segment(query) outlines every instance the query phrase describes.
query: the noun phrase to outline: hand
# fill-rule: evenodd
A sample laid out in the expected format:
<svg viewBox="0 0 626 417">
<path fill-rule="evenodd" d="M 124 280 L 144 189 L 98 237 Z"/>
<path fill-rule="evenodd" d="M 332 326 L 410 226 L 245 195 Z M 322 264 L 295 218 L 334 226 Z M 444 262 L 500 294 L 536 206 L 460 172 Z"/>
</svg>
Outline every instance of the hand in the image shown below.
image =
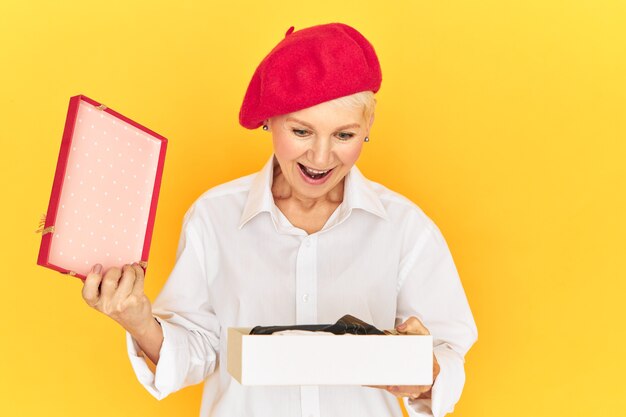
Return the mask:
<svg viewBox="0 0 626 417">
<path fill-rule="evenodd" d="M 153 318 L 151 304 L 144 292 L 144 271 L 139 264 L 133 263 L 132 265 L 126 264 L 122 268 L 112 267 L 108 269 L 103 278 L 101 273 L 102 265 L 96 263 L 86 278 L 82 291 L 82 296 L 89 306 L 103 313 L 117 322 L 132 334 L 142 334 L 152 323 Z"/>
<path fill-rule="evenodd" d="M 431 398 L 432 384 L 430 385 L 407 385 L 403 386 L 383 385 L 365 385 L 369 387 L 384 389 L 397 397 L 407 396 L 411 399 L 424 398 Z M 395 327 L 399 334 L 416 335 L 430 335 L 429 331 L 421 322 L 418 318 L 412 316 L 407 319 L 408 320 Z M 440 371 L 439 364 L 433 352 L 433 384 Z"/>
</svg>

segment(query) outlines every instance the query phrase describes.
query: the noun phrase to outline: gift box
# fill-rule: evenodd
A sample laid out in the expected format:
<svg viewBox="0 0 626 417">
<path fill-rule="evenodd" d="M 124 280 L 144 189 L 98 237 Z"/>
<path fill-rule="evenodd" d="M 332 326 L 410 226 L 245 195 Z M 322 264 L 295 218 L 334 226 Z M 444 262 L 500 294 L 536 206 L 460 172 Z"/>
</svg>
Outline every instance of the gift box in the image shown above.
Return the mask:
<svg viewBox="0 0 626 417">
<path fill-rule="evenodd" d="M 432 385 L 433 363 L 432 335 L 356 335 L 352 334 L 338 335 L 322 332 L 310 332 L 306 335 L 301 334 L 283 335 L 275 334 L 263 335 L 250 333 L 251 328 L 228 327 L 227 370 L 241 385 Z"/>
<path fill-rule="evenodd" d="M 42 216 L 37 232 L 42 233 L 37 264 L 84 280 L 94 264 L 99 263 L 106 269 L 112 266 L 120 267 L 126 263 L 139 262 L 146 270 L 160 187 L 167 142 L 166 138 L 111 109 L 83 95 L 71 96 L 47 212 Z"/>
</svg>

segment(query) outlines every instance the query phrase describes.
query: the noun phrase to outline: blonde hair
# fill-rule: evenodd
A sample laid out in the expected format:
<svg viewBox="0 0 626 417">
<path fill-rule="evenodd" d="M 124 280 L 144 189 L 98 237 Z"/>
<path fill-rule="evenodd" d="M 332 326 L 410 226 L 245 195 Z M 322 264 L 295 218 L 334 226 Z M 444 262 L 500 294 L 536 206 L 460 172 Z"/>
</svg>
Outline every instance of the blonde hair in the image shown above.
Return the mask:
<svg viewBox="0 0 626 417">
<path fill-rule="evenodd" d="M 330 100 L 326 102 L 336 106 L 349 107 L 363 107 L 363 116 L 366 122 L 369 123 L 374 112 L 377 101 L 373 92 L 368 90 L 359 92 L 349 95 Z M 277 116 L 273 116 L 265 120 L 264 123 L 269 123 L 269 120 Z"/>
<path fill-rule="evenodd" d="M 376 104 L 376 99 L 372 91 L 362 91 L 351 95 L 340 97 L 327 102 L 340 106 L 359 107 L 363 106 L 363 115 L 366 121 L 369 123 L 371 117 L 374 112 Z"/>
</svg>

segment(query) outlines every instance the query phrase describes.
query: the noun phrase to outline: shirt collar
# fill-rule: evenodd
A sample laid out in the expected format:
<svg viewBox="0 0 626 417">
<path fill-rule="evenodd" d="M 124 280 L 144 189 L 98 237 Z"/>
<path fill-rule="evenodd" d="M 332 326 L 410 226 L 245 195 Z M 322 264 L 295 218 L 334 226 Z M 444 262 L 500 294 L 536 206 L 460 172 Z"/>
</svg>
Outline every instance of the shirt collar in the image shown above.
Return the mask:
<svg viewBox="0 0 626 417">
<path fill-rule="evenodd" d="M 340 207 L 338 222 L 345 220 L 354 209 L 361 209 L 384 219 L 388 219 L 387 213 L 376 191 L 368 180 L 362 174 L 355 164 L 345 177 L 344 198 Z M 249 221 L 257 215 L 263 212 L 269 212 L 275 224 L 278 224 L 281 216 L 274 202 L 271 190 L 273 179 L 274 168 L 278 163 L 273 153 L 262 169 L 254 176 L 240 220 L 239 225 L 239 230 Z"/>
</svg>

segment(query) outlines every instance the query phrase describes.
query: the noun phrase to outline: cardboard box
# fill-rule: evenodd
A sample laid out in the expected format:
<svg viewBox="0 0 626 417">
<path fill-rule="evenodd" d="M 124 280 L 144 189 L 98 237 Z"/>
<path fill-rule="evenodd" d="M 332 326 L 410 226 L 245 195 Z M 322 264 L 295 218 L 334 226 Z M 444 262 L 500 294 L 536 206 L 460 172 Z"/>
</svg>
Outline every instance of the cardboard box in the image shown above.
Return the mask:
<svg viewBox="0 0 626 417">
<path fill-rule="evenodd" d="M 243 385 L 432 385 L 433 363 L 432 336 L 414 335 L 301 335 L 249 335 L 251 328 L 228 328 L 228 344 L 227 371 Z"/>
</svg>

